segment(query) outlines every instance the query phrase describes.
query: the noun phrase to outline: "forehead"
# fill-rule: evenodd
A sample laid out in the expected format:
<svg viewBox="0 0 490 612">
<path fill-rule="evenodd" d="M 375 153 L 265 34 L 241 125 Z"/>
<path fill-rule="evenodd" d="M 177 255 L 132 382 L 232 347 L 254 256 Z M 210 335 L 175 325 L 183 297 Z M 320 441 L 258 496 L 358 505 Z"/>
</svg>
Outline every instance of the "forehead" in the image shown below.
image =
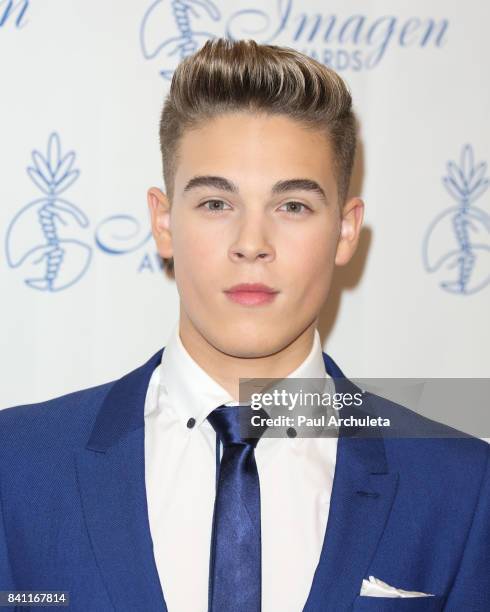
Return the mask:
<svg viewBox="0 0 490 612">
<path fill-rule="evenodd" d="M 233 179 L 241 185 L 253 182 L 257 186 L 268 186 L 275 181 L 296 176 L 305 176 L 315 180 L 327 188 L 334 188 L 335 183 L 332 151 L 329 140 L 325 133 L 318 130 L 309 130 L 297 122 L 283 115 L 254 114 L 246 112 L 238 112 L 225 114 L 204 122 L 197 128 L 185 131 L 179 145 L 175 184 L 177 192 L 182 189 L 189 176 L 196 174 L 219 174 Z"/>
</svg>

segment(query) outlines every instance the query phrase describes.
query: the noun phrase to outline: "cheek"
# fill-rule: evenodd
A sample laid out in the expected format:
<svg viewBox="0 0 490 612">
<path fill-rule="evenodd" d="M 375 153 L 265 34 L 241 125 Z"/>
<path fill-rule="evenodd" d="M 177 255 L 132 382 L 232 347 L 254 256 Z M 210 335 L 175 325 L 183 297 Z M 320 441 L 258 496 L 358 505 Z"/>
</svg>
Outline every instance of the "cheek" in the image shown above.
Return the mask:
<svg viewBox="0 0 490 612">
<path fill-rule="evenodd" d="M 219 261 L 222 261 L 223 257 L 220 241 L 209 232 L 204 232 L 202 227 L 196 227 L 194 223 L 180 226 L 178 231 L 173 231 L 173 244 L 175 267 L 175 274 L 177 285 L 187 294 L 202 295 L 219 281 Z"/>
<path fill-rule="evenodd" d="M 333 274 L 336 246 L 334 232 L 327 230 L 324 224 L 310 233 L 306 241 L 306 236 L 290 241 L 283 253 L 286 262 L 287 280 L 291 301 L 288 301 L 287 308 L 297 312 L 301 312 L 306 317 L 319 310 L 326 301 L 329 291 Z"/>
<path fill-rule="evenodd" d="M 177 212 L 172 223 L 172 240 L 174 252 L 182 258 L 191 256 L 195 258 L 199 257 L 199 262 L 213 257 L 217 246 L 223 237 L 224 226 L 215 220 L 211 221 L 202 216 L 192 209 Z"/>
<path fill-rule="evenodd" d="M 284 255 L 288 262 L 287 267 L 296 278 L 296 282 L 302 285 L 320 282 L 328 278 L 333 268 L 336 249 L 336 236 L 333 228 L 325 223 L 318 223 L 302 235 L 290 236 L 287 244 L 283 245 Z"/>
<path fill-rule="evenodd" d="M 327 256 L 319 250 L 315 251 L 310 250 L 309 252 L 296 259 L 289 268 L 288 281 L 291 291 L 290 296 L 296 296 L 295 300 L 291 302 L 291 306 L 295 308 L 316 310 L 326 299 L 332 278 L 333 265 Z"/>
</svg>

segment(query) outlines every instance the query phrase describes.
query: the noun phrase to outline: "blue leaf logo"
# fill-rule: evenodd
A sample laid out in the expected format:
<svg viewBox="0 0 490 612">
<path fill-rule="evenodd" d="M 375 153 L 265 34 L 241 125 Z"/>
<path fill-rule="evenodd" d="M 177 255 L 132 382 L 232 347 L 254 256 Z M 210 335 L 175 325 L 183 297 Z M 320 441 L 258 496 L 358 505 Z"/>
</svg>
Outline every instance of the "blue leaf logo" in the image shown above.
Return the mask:
<svg viewBox="0 0 490 612">
<path fill-rule="evenodd" d="M 6 240 L 6 255 L 9 266 L 13 268 L 23 267 L 26 271 L 25 284 L 34 289 L 53 292 L 67 288 L 79 280 L 87 270 L 92 256 L 92 249 L 89 245 L 70 235 L 73 231 L 77 236 L 81 228 L 86 228 L 89 224 L 88 218 L 80 208 L 59 196 L 69 189 L 78 178 L 80 173 L 78 169 L 74 169 L 75 154 L 72 150 L 62 156 L 59 134 L 53 132 L 49 137 L 45 155 L 37 149 L 32 152 L 32 165 L 27 167 L 27 173 L 35 185 L 42 193 L 43 197 L 27 204 L 15 215 L 7 229 Z"/>
<path fill-rule="evenodd" d="M 429 272 L 440 272 L 443 277 L 449 272 L 453 278 L 443 278 L 439 284 L 441 288 L 451 293 L 466 295 L 474 293 L 486 287 L 490 281 L 490 216 L 483 210 L 474 205 L 475 201 L 483 196 L 488 188 L 490 181 L 486 176 L 487 162 L 475 163 L 473 148 L 467 143 L 462 149 L 459 164 L 454 161 L 447 162 L 447 174 L 442 179 L 443 185 L 456 204 L 436 216 L 427 229 L 423 242 L 423 261 L 425 269 Z"/>
</svg>

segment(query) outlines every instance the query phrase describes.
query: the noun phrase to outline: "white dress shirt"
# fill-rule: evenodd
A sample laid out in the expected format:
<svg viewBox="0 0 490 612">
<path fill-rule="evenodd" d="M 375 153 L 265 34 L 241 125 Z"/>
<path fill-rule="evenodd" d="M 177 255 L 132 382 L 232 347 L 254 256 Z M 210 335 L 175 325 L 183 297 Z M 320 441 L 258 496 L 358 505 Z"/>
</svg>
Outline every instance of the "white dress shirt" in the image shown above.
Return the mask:
<svg viewBox="0 0 490 612">
<path fill-rule="evenodd" d="M 216 488 L 216 434 L 206 417 L 218 406 L 238 404 L 231 396 L 195 362 L 182 344 L 177 323 L 164 350 L 161 363 L 154 371 L 150 381 L 145 404 L 145 479 L 150 527 L 156 564 L 169 612 L 206 612 L 208 604 L 209 561 L 213 511 Z M 300 612 L 305 605 L 319 559 L 327 522 L 336 461 L 337 437 L 307 438 L 262 437 L 255 450 L 260 486 L 262 557 L 262 612 Z M 315 330 L 313 346 L 305 361 L 287 378 L 330 378 L 325 370 L 319 333 Z M 186 425 L 191 417 L 196 421 L 192 429 Z"/>
</svg>

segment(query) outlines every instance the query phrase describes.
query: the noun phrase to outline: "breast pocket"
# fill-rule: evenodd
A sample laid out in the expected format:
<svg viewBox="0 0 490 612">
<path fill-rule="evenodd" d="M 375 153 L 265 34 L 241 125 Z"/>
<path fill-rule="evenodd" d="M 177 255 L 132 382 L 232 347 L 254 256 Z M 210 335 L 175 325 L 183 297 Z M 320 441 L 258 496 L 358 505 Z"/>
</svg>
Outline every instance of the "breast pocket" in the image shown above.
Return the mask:
<svg viewBox="0 0 490 612">
<path fill-rule="evenodd" d="M 353 612 L 439 612 L 443 609 L 443 605 L 445 597 L 436 595 L 423 597 L 386 597 L 364 596 L 358 595 L 355 600 L 352 608 Z"/>
</svg>

